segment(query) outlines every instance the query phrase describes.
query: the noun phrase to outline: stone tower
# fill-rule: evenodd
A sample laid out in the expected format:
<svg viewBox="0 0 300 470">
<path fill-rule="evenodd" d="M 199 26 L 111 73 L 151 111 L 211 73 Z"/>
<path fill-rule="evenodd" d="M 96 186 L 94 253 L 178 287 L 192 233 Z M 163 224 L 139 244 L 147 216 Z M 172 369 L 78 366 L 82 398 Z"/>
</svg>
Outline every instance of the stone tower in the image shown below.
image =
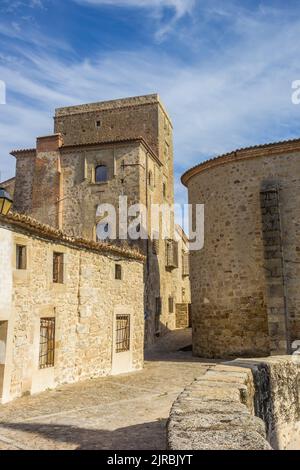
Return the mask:
<svg viewBox="0 0 300 470">
<path fill-rule="evenodd" d="M 37 139 L 37 149 L 17 151 L 12 153 L 17 159 L 14 205 L 15 210 L 29 214 L 43 222 L 52 225 L 73 236 L 95 239 L 99 222 L 97 215 L 97 209 L 100 204 L 112 204 L 118 212 L 120 196 L 127 196 L 128 206 L 141 202 L 148 209 L 153 204 L 167 204 L 172 206 L 174 202 L 173 137 L 171 121 L 157 94 L 144 96 L 56 109 L 54 135 Z M 150 211 L 147 211 L 147 221 L 148 239 L 135 241 L 147 257 L 145 272 L 145 297 L 146 343 L 151 344 L 156 335 L 167 329 L 174 329 L 176 325 L 176 305 L 189 304 L 189 285 L 187 286 L 187 274 L 178 273 L 178 267 L 183 268 L 182 257 L 187 248 L 182 237 L 179 242 L 175 242 L 175 223 L 171 220 L 170 240 L 153 240 L 154 236 L 150 228 Z M 160 233 L 163 222 L 160 218 Z M 120 243 L 118 232 L 116 243 Z"/>
<path fill-rule="evenodd" d="M 293 350 L 293 344 L 298 346 L 300 338 L 300 249 L 299 245 L 300 229 L 300 139 L 257 146 L 238 150 L 202 163 L 186 172 L 181 181 L 188 187 L 190 204 L 205 204 L 205 238 L 203 250 L 191 252 L 191 283 L 193 314 L 193 348 L 196 355 L 209 357 L 285 355 Z"/>
</svg>

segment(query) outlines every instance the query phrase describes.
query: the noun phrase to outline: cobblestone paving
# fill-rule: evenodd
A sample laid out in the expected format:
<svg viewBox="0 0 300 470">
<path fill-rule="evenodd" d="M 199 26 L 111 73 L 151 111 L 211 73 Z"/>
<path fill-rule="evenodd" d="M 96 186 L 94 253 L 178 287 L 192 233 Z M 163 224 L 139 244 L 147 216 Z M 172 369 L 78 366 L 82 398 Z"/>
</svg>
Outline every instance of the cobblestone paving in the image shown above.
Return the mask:
<svg viewBox="0 0 300 470">
<path fill-rule="evenodd" d="M 191 352 L 173 352 L 181 345 L 187 344 L 191 334 L 187 330 L 180 333 L 171 333 L 173 337 L 153 350 L 146 360 L 144 370 L 136 373 L 97 379 L 60 387 L 53 391 L 48 391 L 38 395 L 24 397 L 6 405 L 0 405 L 0 450 L 15 449 L 113 449 L 119 450 L 134 449 L 164 450 L 166 446 L 166 437 L 165 426 L 171 405 L 183 388 L 213 365 L 192 357 Z"/>
</svg>

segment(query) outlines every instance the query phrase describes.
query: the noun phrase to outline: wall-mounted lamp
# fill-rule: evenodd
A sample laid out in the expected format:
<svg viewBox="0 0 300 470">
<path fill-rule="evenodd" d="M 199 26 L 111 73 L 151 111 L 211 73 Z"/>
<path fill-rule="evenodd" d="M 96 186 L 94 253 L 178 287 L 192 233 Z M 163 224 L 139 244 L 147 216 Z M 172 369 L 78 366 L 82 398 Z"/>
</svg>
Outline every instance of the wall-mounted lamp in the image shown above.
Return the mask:
<svg viewBox="0 0 300 470">
<path fill-rule="evenodd" d="M 4 188 L 0 188 L 0 215 L 7 215 L 11 208 L 13 201 L 10 196 Z"/>
</svg>

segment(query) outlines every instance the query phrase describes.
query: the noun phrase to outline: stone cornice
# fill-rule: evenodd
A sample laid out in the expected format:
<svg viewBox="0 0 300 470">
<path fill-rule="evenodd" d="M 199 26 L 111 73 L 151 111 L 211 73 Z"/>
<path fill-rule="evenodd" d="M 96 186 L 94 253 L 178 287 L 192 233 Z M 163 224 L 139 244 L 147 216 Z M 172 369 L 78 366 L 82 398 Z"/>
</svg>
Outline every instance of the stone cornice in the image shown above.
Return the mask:
<svg viewBox="0 0 300 470">
<path fill-rule="evenodd" d="M 73 150 L 82 149 L 82 150 L 89 149 L 93 150 L 93 148 L 98 148 L 96 147 L 103 146 L 121 144 L 125 144 L 136 143 L 144 145 L 145 150 L 149 152 L 154 159 L 162 167 L 162 163 L 157 155 L 151 147 L 146 141 L 143 137 L 134 137 L 134 138 L 107 140 L 102 141 L 85 143 L 81 144 L 73 145 L 66 145 L 59 149 L 63 152 L 72 152 Z"/>
<path fill-rule="evenodd" d="M 294 139 L 285 141 L 260 145 L 240 149 L 208 160 L 190 169 L 183 174 L 181 178 L 182 183 L 187 186 L 192 177 L 207 170 L 232 162 L 244 160 L 290 153 L 296 152 L 300 152 L 300 139 Z"/>
<path fill-rule="evenodd" d="M 13 226 L 23 230 L 27 233 L 39 236 L 44 239 L 54 241 L 60 244 L 66 244 L 74 248 L 87 250 L 100 253 L 107 256 L 108 254 L 124 258 L 134 259 L 141 262 L 145 262 L 145 256 L 137 250 L 127 247 L 121 247 L 111 244 L 103 242 L 96 242 L 82 238 L 78 238 L 69 236 L 62 231 L 41 223 L 34 219 L 26 215 L 14 212 L 10 212 L 7 216 L 0 215 L 0 226 Z"/>
<path fill-rule="evenodd" d="M 15 177 L 11 177 L 10 179 L 0 182 L 0 186 L 6 185 L 14 181 L 15 179 Z"/>
<path fill-rule="evenodd" d="M 98 146 L 122 144 L 135 143 L 142 144 L 147 152 L 149 152 L 154 160 L 162 167 L 163 164 L 156 153 L 143 137 L 139 136 L 141 137 L 136 137 L 124 139 L 107 140 L 94 142 L 89 142 L 81 144 L 67 145 L 63 145 L 59 150 L 63 152 L 71 152 L 74 150 L 83 149 L 81 150 L 97 148 Z M 24 156 L 36 156 L 36 149 L 21 149 L 19 150 L 13 150 L 10 154 L 15 157 Z"/>
<path fill-rule="evenodd" d="M 65 117 L 71 115 L 82 115 L 88 113 L 92 113 L 107 112 L 123 109 L 130 109 L 138 107 L 142 107 L 151 105 L 156 104 L 160 107 L 162 111 L 167 118 L 172 128 L 173 126 L 170 117 L 167 112 L 166 109 L 162 103 L 158 94 L 153 94 L 151 95 L 147 95 L 101 102 L 90 103 L 76 106 L 65 107 L 56 109 L 55 112 L 54 120 Z"/>
<path fill-rule="evenodd" d="M 34 148 L 30 148 L 32 149 L 28 149 L 12 150 L 9 154 L 15 157 L 22 156 L 34 156 L 36 153 L 36 149 Z"/>
</svg>

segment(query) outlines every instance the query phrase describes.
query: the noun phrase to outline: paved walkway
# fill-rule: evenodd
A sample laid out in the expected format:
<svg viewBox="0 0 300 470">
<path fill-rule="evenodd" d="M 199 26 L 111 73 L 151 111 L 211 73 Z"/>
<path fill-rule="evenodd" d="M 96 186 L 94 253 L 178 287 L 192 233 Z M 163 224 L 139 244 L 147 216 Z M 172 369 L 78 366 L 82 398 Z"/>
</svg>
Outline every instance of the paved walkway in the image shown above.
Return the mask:
<svg viewBox="0 0 300 470">
<path fill-rule="evenodd" d="M 165 426 L 171 405 L 183 388 L 206 371 L 211 364 L 192 357 L 191 352 L 178 352 L 179 348 L 186 346 L 191 342 L 190 330 L 183 331 L 170 333 L 165 341 L 160 341 L 147 357 L 144 370 L 136 373 L 97 379 L 60 387 L 53 391 L 48 391 L 38 395 L 24 397 L 6 405 L 0 405 L 0 449 L 113 449 L 120 450 L 135 449 L 165 450 L 166 446 L 166 437 Z"/>
</svg>

